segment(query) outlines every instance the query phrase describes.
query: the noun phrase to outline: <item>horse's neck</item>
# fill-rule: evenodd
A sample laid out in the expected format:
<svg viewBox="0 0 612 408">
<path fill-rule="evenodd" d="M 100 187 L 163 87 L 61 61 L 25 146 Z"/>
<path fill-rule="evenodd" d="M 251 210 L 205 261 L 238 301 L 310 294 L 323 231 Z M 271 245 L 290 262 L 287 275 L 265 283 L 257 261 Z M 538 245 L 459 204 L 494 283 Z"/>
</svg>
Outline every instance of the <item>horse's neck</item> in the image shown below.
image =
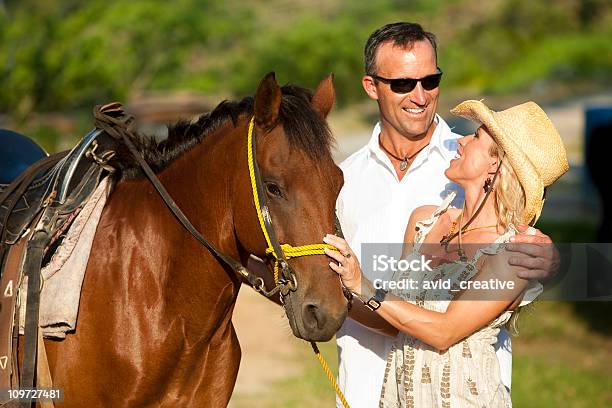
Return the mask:
<svg viewBox="0 0 612 408">
<path fill-rule="evenodd" d="M 214 330 L 214 321 L 225 321 L 232 309 L 239 287 L 237 277 L 227 271 L 209 251 L 192 237 L 173 216 L 149 181 L 144 179 L 119 183 L 110 200 L 108 209 L 109 223 L 115 224 L 112 228 L 127 242 L 139 242 L 125 251 L 126 244 L 119 242 L 113 247 L 106 247 L 118 257 L 130 257 L 136 260 L 124 262 L 120 270 L 115 270 L 119 283 L 134 291 L 131 281 L 134 276 L 142 283 L 139 288 L 144 294 L 155 293 L 164 303 L 162 314 L 167 313 L 181 316 L 186 334 L 192 333 L 195 338 L 204 336 Z M 230 208 L 230 178 L 226 161 L 232 160 L 227 155 L 240 141 L 228 135 L 226 139 L 211 133 L 201 143 L 179 157 L 159 174 L 159 178 L 177 204 L 193 224 L 205 237 L 231 256 L 238 256 Z"/>
<path fill-rule="evenodd" d="M 233 224 L 231 207 L 233 176 L 234 171 L 247 171 L 245 163 L 236 164 L 235 156 L 240 152 L 244 143 L 234 129 L 226 126 L 206 137 L 197 145 L 178 158 L 172 163 L 160 174 L 160 178 L 177 204 L 197 229 L 222 250 L 229 252 L 233 256 L 239 256 L 236 252 L 236 244 L 232 234 L 227 233 L 233 231 Z M 172 218 L 177 227 L 186 235 L 189 235 L 171 214 L 169 209 L 164 206 L 164 210 L 168 216 Z"/>
</svg>

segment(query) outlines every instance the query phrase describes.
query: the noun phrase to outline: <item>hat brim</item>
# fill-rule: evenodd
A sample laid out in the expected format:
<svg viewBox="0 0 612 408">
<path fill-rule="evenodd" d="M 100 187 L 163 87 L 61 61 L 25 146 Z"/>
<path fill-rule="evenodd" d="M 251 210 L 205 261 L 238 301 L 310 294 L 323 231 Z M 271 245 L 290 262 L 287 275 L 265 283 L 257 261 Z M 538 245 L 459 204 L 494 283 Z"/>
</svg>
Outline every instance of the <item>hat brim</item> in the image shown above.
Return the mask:
<svg viewBox="0 0 612 408">
<path fill-rule="evenodd" d="M 480 101 L 474 100 L 469 100 L 461 103 L 451 110 L 451 113 L 457 116 L 462 117 L 483 125 L 505 153 L 504 159 L 509 161 L 516 174 L 525 194 L 525 208 L 522 221 L 526 224 L 532 224 L 536 222 L 541 212 L 543 205 L 544 186 L 540 175 L 533 164 L 523 151 L 499 125 L 495 118 L 495 112 L 491 111 L 485 104 Z"/>
</svg>

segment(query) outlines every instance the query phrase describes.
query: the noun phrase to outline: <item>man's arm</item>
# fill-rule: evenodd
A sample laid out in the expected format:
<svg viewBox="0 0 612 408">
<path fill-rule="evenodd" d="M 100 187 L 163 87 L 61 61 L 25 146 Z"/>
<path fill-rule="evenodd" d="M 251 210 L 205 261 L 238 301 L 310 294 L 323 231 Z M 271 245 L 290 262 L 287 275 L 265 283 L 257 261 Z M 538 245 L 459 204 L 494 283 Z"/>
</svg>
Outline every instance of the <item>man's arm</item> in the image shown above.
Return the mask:
<svg viewBox="0 0 612 408">
<path fill-rule="evenodd" d="M 527 279 L 537 279 L 541 281 L 551 280 L 558 272 L 560 265 L 560 256 L 558 251 L 550 237 L 544 234 L 538 229 L 528 227 L 527 225 L 519 225 L 517 228 L 520 233 L 511 238 L 511 243 L 507 244 L 506 249 L 512 253 L 508 260 L 509 265 L 518 267 L 517 274 L 520 278 Z"/>
</svg>

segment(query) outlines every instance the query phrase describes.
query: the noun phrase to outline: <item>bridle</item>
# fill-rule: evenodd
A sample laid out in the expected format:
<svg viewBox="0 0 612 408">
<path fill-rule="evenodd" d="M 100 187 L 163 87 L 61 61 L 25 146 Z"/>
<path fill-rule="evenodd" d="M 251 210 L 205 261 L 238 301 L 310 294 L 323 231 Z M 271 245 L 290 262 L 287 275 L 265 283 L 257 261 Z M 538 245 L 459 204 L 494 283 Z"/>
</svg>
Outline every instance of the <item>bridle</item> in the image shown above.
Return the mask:
<svg viewBox="0 0 612 408">
<path fill-rule="evenodd" d="M 259 167 L 256 160 L 256 136 L 254 130 L 254 117 L 249 121 L 248 136 L 248 165 L 254 203 L 261 228 L 267 243 L 266 255 L 274 258 L 274 281 L 276 286 L 271 291 L 280 291 L 281 301 L 289 292 L 297 289 L 298 284 L 295 272 L 288 262 L 288 259 L 302 256 L 313 255 L 324 255 L 324 248 L 328 248 L 337 251 L 336 247 L 326 244 L 312 244 L 295 247 L 288 244 L 280 244 L 277 238 L 275 230 L 273 226 L 270 212 L 260 173 Z M 279 266 L 281 274 L 279 275 Z"/>
<path fill-rule="evenodd" d="M 254 203 L 261 228 L 267 244 L 266 255 L 272 257 L 274 261 L 274 281 L 275 285 L 272 289 L 267 290 L 263 279 L 249 270 L 237 260 L 221 251 L 197 230 L 174 201 L 131 141 L 133 134 L 129 128 L 133 121 L 133 117 L 125 113 L 120 103 L 112 103 L 107 105 L 94 107 L 95 126 L 104 130 L 111 136 L 122 140 L 175 217 L 192 236 L 211 251 L 218 259 L 247 281 L 256 291 L 269 298 L 279 292 L 281 301 L 291 292 L 297 290 L 298 284 L 295 272 L 288 262 L 289 258 L 311 255 L 324 255 L 324 247 L 338 251 L 334 246 L 326 244 L 313 244 L 294 247 L 288 244 L 280 244 L 275 233 L 264 189 L 260 171 L 256 158 L 256 136 L 254 130 L 254 117 L 250 120 L 248 130 L 248 165 Z M 340 224 L 336 222 L 337 229 Z"/>
</svg>

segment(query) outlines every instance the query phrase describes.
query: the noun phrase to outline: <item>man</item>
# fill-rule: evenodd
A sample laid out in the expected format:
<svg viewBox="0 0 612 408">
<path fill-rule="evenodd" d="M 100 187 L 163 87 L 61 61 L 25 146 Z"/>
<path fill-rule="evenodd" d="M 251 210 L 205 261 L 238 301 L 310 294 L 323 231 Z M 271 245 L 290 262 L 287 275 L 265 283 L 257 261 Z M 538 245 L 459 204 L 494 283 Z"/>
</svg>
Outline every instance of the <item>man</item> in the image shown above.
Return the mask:
<svg viewBox="0 0 612 408">
<path fill-rule="evenodd" d="M 433 34 L 424 31 L 420 25 L 411 23 L 393 23 L 376 30 L 367 41 L 365 49 L 365 75 L 361 82 L 369 97 L 377 102 L 379 109 L 379 123 L 375 126 L 369 143 L 340 164 L 344 174 L 344 185 L 337 200 L 337 212 L 346 239 L 357 255 L 361 257 L 362 243 L 402 243 L 409 216 L 414 208 L 424 205 L 439 205 L 450 189 L 459 191 L 455 205 L 462 205 L 462 192 L 443 175 L 456 151 L 458 137 L 436 113 L 442 72 L 437 65 L 436 40 Z M 385 361 L 393 339 L 365 327 L 349 317 L 336 336 L 339 355 L 339 383 L 351 407 L 377 407 L 384 375 Z M 520 234 L 515 241 L 521 243 L 508 248 L 518 252 L 509 262 L 526 267 L 522 278 L 540 279 L 552 275 L 556 267 L 556 254 L 551 245 L 533 246 L 528 243 L 551 243 L 549 238 L 538 231 L 535 236 Z M 505 330 L 500 333 L 497 348 L 503 382 L 509 389 L 511 378 L 511 346 L 508 334 Z M 360 322 L 368 312 L 360 305 L 351 311 L 351 315 L 361 314 Z M 380 333 L 392 334 L 393 330 L 387 327 L 378 327 Z M 377 276 L 366 276 L 371 280 Z"/>
</svg>

